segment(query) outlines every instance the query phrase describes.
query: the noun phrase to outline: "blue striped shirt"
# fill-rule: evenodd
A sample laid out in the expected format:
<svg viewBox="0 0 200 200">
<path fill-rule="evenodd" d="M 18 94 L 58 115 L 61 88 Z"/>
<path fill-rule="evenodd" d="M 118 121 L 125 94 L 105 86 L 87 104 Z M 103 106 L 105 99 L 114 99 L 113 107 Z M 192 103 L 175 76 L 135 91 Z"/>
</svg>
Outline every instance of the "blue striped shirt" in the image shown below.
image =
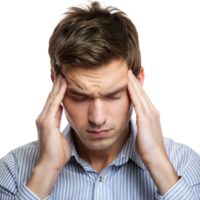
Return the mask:
<svg viewBox="0 0 200 200">
<path fill-rule="evenodd" d="M 72 151 L 71 157 L 68 163 L 63 168 L 50 196 L 46 197 L 45 200 L 153 200 L 157 199 L 170 200 L 189 200 L 200 199 L 200 155 L 186 145 L 175 142 L 171 139 L 164 137 L 164 144 L 169 158 L 178 176 L 181 177 L 177 183 L 173 186 L 162 196 L 159 195 L 158 190 L 145 166 L 135 151 L 135 141 L 137 133 L 137 127 L 133 119 L 131 118 L 130 123 L 131 133 L 120 152 L 117 158 L 99 173 L 89 164 L 78 156 L 71 135 L 71 128 L 69 124 L 65 128 L 62 133 L 66 137 L 70 144 Z M 34 168 L 38 162 L 38 157 L 39 153 L 38 148 L 38 141 L 34 141 L 10 151 L 7 155 L 0 159 L 0 200 L 38 200 L 40 199 L 25 186 Z"/>
</svg>

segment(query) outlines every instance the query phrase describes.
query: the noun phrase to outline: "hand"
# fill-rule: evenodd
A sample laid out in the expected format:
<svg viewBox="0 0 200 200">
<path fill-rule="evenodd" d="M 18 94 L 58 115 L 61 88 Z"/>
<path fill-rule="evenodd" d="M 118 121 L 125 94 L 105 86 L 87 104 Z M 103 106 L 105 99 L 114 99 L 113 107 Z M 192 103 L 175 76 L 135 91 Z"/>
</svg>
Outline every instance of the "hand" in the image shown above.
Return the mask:
<svg viewBox="0 0 200 200">
<path fill-rule="evenodd" d="M 137 131 L 138 131 L 135 144 L 135 149 L 137 153 L 140 157 L 141 159 L 146 165 L 155 162 L 157 156 L 161 157 L 162 156 L 166 157 L 167 156 L 164 144 L 160 121 L 160 117 L 159 113 L 153 105 L 150 100 L 147 96 L 134 74 L 133 74 L 131 70 L 128 70 L 128 89 L 131 100 L 136 113 L 136 119 Z"/>
<path fill-rule="evenodd" d="M 38 132 L 39 157 L 38 165 L 46 166 L 50 170 L 57 172 L 60 172 L 65 164 L 68 162 L 71 156 L 71 150 L 70 145 L 66 138 L 61 134 L 60 129 L 60 124 L 63 108 L 61 104 L 65 94 L 67 87 L 67 83 L 62 74 L 54 79 L 53 86 L 45 105 L 41 113 L 36 120 L 36 124 Z M 65 81 L 61 86 L 61 80 Z"/>
</svg>

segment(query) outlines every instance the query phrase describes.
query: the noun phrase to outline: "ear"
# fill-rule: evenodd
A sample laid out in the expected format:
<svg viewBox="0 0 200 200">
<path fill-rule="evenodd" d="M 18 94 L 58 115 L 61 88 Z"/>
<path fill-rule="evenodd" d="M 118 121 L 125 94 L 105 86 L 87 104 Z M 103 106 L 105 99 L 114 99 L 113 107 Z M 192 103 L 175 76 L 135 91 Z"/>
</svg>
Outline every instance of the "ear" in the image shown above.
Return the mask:
<svg viewBox="0 0 200 200">
<path fill-rule="evenodd" d="M 54 80 L 54 73 L 51 69 L 51 79 L 53 83 Z"/>
<path fill-rule="evenodd" d="M 137 77 L 138 80 L 141 86 L 143 86 L 145 76 L 144 71 L 144 67 L 141 66 L 140 71 Z"/>
</svg>

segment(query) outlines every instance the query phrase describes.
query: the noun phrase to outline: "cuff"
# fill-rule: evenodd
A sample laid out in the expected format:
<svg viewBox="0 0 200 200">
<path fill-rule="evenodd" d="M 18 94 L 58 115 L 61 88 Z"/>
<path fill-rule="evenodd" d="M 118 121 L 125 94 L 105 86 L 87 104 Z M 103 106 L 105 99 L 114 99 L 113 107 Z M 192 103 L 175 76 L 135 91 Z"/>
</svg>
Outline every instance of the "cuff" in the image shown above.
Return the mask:
<svg viewBox="0 0 200 200">
<path fill-rule="evenodd" d="M 194 194 L 191 187 L 188 184 L 183 176 L 177 181 L 178 182 L 174 185 L 162 196 L 158 194 L 158 190 L 155 195 L 157 200 L 170 200 L 174 199 L 179 200 L 193 200 L 197 199 L 194 195 Z"/>
<path fill-rule="evenodd" d="M 40 198 L 33 193 L 30 189 L 26 187 L 26 183 L 27 182 L 23 183 L 21 187 L 17 193 L 15 197 L 18 197 L 18 199 L 23 200 L 28 200 L 26 199 L 33 200 L 41 200 Z M 47 197 L 44 199 L 42 200 L 52 200 L 52 193 L 51 195 Z"/>
</svg>

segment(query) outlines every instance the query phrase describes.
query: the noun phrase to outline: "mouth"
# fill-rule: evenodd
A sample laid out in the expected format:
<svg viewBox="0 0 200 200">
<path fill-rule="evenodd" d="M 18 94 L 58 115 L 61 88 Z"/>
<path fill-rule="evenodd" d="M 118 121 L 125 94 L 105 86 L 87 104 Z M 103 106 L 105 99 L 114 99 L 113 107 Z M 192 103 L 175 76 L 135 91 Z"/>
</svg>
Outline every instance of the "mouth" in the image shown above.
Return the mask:
<svg viewBox="0 0 200 200">
<path fill-rule="evenodd" d="M 101 138 L 106 136 L 112 131 L 110 130 L 104 130 L 98 131 L 90 130 L 92 131 L 87 131 L 92 137 L 97 138 Z"/>
<path fill-rule="evenodd" d="M 87 132 L 101 133 L 102 132 L 108 131 L 110 130 L 103 129 L 101 130 L 91 130 Z"/>
</svg>

